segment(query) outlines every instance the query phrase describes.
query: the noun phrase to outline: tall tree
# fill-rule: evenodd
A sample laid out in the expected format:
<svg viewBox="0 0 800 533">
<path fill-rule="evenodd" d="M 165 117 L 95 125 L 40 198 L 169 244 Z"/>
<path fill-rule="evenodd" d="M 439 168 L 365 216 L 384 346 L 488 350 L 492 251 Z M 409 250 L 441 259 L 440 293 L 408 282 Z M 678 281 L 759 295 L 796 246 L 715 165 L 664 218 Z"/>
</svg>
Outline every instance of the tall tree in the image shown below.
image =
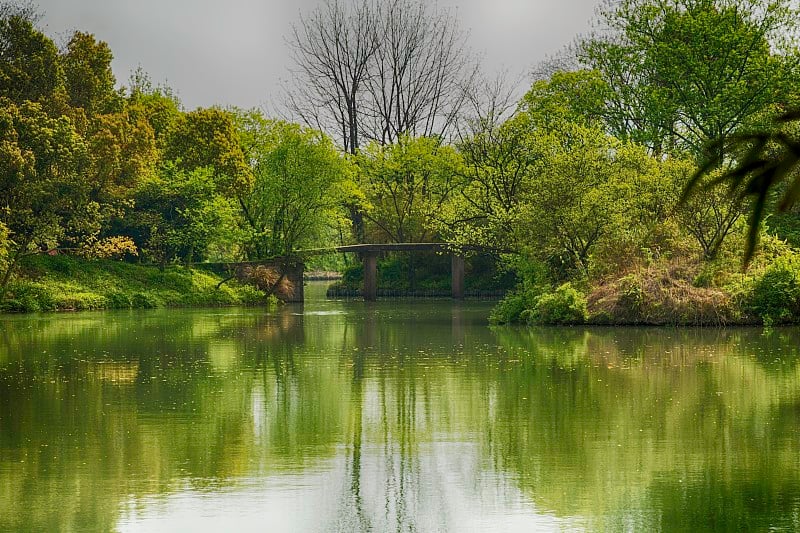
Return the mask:
<svg viewBox="0 0 800 533">
<path fill-rule="evenodd" d="M 395 142 L 403 135 L 431 136 L 447 132 L 453 124 L 466 100 L 465 89 L 473 80 L 476 68 L 470 61 L 465 39 L 452 12 L 434 7 L 420 0 L 394 0 L 362 1 L 348 8 L 337 0 L 331 0 L 303 19 L 294 29 L 291 40 L 294 53 L 296 85 L 289 88 L 289 105 L 292 111 L 308 124 L 327 132 L 339 140 L 345 151 L 355 154 L 366 138 L 385 144 Z"/>
<path fill-rule="evenodd" d="M 299 247 L 313 245 L 326 229 L 339 223 L 343 215 L 341 208 L 344 203 L 352 203 L 358 192 L 352 182 L 348 162 L 336 149 L 332 141 L 322 133 L 293 124 L 265 119 L 259 112 L 252 111 L 239 114 L 238 121 L 247 160 L 251 163 L 255 179 L 252 192 L 240 196 L 245 228 L 245 251 L 250 259 L 262 259 L 277 255 L 289 255 Z"/>
<path fill-rule="evenodd" d="M 288 96 L 290 109 L 309 125 L 327 132 L 339 139 L 345 151 L 353 154 L 358 151 L 361 139 L 360 129 L 364 103 L 363 94 L 369 74 L 369 67 L 380 45 L 378 28 L 379 20 L 374 6 L 367 0 L 360 1 L 348 9 L 338 0 L 330 0 L 307 16 L 302 17 L 299 25 L 294 27 L 291 40 L 295 65 L 294 75 L 298 83 L 289 89 Z"/>
<path fill-rule="evenodd" d="M 365 100 L 364 133 L 370 139 L 385 144 L 396 142 L 402 136 L 426 136 L 443 135 L 451 129 L 465 102 L 467 89 L 475 76 L 477 66 L 470 61 L 465 39 L 454 13 L 417 0 L 386 0 L 378 5 L 378 32 L 380 45 L 369 63 Z"/>
<path fill-rule="evenodd" d="M 107 113 L 120 108 L 121 98 L 115 90 L 116 81 L 111 68 L 112 54 L 108 44 L 102 41 L 97 41 L 91 33 L 75 32 L 71 38 L 61 59 L 63 67 L 70 106 L 83 108 L 85 113 L 90 116 L 100 113 Z"/>
<path fill-rule="evenodd" d="M 438 138 L 402 137 L 399 142 L 391 145 L 384 145 L 374 142 L 367 146 L 358 157 L 358 180 L 370 206 L 365 211 L 365 217 L 373 226 L 376 239 L 391 242 L 425 242 L 437 238 L 437 218 L 445 211 L 461 185 L 460 173 L 461 159 L 458 153 L 451 147 L 443 145 Z"/>
<path fill-rule="evenodd" d="M 36 15 L 32 10 L 13 4 L 3 3 L 0 7 L 0 96 L 5 97 L 18 104 L 27 101 L 41 101 L 52 99 L 58 92 L 63 92 L 64 76 L 60 62 L 57 48 L 51 39 L 36 28 Z"/>
<path fill-rule="evenodd" d="M 685 150 L 697 157 L 705 157 L 704 151 L 710 141 L 722 141 L 774 104 L 785 103 L 789 84 L 797 72 L 797 54 L 789 52 L 790 24 L 796 15 L 788 0 L 764 2 L 757 0 L 623 0 L 607 4 L 601 12 L 601 22 L 605 31 L 581 40 L 577 47 L 578 58 L 585 64 L 597 70 L 611 89 L 608 93 L 606 118 L 612 134 L 647 145 L 656 153 Z"/>
<path fill-rule="evenodd" d="M 189 171 L 205 167 L 211 168 L 219 191 L 233 196 L 247 190 L 252 184 L 252 173 L 244 158 L 232 114 L 227 111 L 216 108 L 196 110 L 179 116 L 171 126 L 167 133 L 164 154 L 166 160 L 176 162 L 177 168 Z"/>
<path fill-rule="evenodd" d="M 26 254 L 60 245 L 69 231 L 81 232 L 80 226 L 94 223 L 89 219 L 95 211 L 87 208 L 89 201 L 88 186 L 83 174 L 88 164 L 86 145 L 67 117 L 50 118 L 39 103 L 26 102 L 18 106 L 7 99 L 0 99 L 0 195 L 0 221 L 9 230 L 10 256 L 5 269 L 0 276 L 0 292 L 4 290 L 20 258 Z"/>
</svg>

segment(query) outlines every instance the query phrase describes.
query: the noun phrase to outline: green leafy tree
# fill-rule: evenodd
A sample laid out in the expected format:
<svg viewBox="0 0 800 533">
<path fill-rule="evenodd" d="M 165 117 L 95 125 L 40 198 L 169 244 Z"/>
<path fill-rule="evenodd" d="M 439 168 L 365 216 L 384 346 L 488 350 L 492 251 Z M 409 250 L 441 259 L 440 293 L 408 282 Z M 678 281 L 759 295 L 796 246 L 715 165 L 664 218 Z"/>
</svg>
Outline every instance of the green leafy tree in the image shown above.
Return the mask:
<svg viewBox="0 0 800 533">
<path fill-rule="evenodd" d="M 152 127 L 158 148 L 163 151 L 168 140 L 167 134 L 180 117 L 182 113 L 182 104 L 176 94 L 168 86 L 155 86 L 143 70 L 139 68 L 134 72 L 129 82 L 129 94 L 126 107 L 129 113 L 137 118 L 144 118 Z"/>
<path fill-rule="evenodd" d="M 71 106 L 83 109 L 87 115 L 92 116 L 99 113 L 106 113 L 120 109 L 121 99 L 115 88 L 116 81 L 111 68 L 113 56 L 108 44 L 102 41 L 97 41 L 91 33 L 75 32 L 71 38 L 61 59 L 69 102 Z"/>
<path fill-rule="evenodd" d="M 598 71 L 611 90 L 607 94 L 606 120 L 612 134 L 644 144 L 657 153 L 685 150 L 697 157 L 704 157 L 708 141 L 721 141 L 754 120 L 773 105 L 783 103 L 797 71 L 797 54 L 792 51 L 788 29 L 796 16 L 787 0 L 764 2 L 757 0 L 622 0 L 601 11 L 601 22 L 607 30 L 579 41 L 577 49 L 579 60 Z"/>
<path fill-rule="evenodd" d="M 138 181 L 153 174 L 159 158 L 153 128 L 143 115 L 127 108 L 120 112 L 95 116 L 90 122 L 86 137 L 91 163 L 90 171 L 92 191 L 95 198 L 104 203 L 116 203 L 128 197 L 130 192 L 137 186 Z"/>
<path fill-rule="evenodd" d="M 378 239 L 390 242 L 423 242 L 438 238 L 437 221 L 463 183 L 460 177 L 462 161 L 457 151 L 451 147 L 443 145 L 439 139 L 428 137 L 402 137 L 398 143 L 391 145 L 370 144 L 357 156 L 358 180 L 369 204 L 364 215 L 371 225 Z"/>
<path fill-rule="evenodd" d="M 360 203 L 359 194 L 352 181 L 349 163 L 336 149 L 331 140 L 320 132 L 293 124 L 266 119 L 257 111 L 239 112 L 237 120 L 246 158 L 250 161 L 255 179 L 252 191 L 239 197 L 246 231 L 245 250 L 250 260 L 290 254 L 300 247 L 314 245 L 329 228 L 344 227 L 348 222 L 342 207 L 344 203 Z"/>
<path fill-rule="evenodd" d="M 10 258 L 0 280 L 0 287 L 4 290 L 20 257 L 26 254 L 58 246 L 69 232 L 79 233 L 85 225 L 92 223 L 91 218 L 95 211 L 90 206 L 87 182 L 83 176 L 88 164 L 86 145 L 67 117 L 50 118 L 40 104 L 27 102 L 19 106 L 4 98 L 0 103 L 0 220 L 9 230 Z"/>
<path fill-rule="evenodd" d="M 145 258 L 163 265 L 176 261 L 202 261 L 219 230 L 225 227 L 227 220 L 233 216 L 233 207 L 230 201 L 216 194 L 217 188 L 212 168 L 202 168 L 189 171 L 183 170 L 172 164 L 167 164 L 152 176 L 143 180 L 137 187 L 134 198 L 136 208 L 126 216 L 130 231 L 138 247 L 143 250 Z"/>
<path fill-rule="evenodd" d="M 440 229 L 449 241 L 517 248 L 516 236 L 520 215 L 530 207 L 523 205 L 538 187 L 544 154 L 536 138 L 540 133 L 562 128 L 567 124 L 597 127 L 608 88 L 596 71 L 556 72 L 550 79 L 536 82 L 518 105 L 516 113 L 508 120 L 501 122 L 494 116 L 481 119 L 473 127 L 473 134 L 462 139 L 457 146 L 465 162 L 460 170 L 464 184 L 452 204 L 446 207 Z"/>
<path fill-rule="evenodd" d="M 175 162 L 177 168 L 189 171 L 200 168 L 212 168 L 214 180 L 219 191 L 233 196 L 247 190 L 252 186 L 253 176 L 250 168 L 245 160 L 239 140 L 232 113 L 215 108 L 197 110 L 180 115 L 171 125 L 168 131 L 163 155 L 166 160 Z"/>
<path fill-rule="evenodd" d="M 4 3 L 0 10 L 0 95 L 18 104 L 27 101 L 50 101 L 64 90 L 64 75 L 59 59 L 58 50 L 52 40 L 35 27 L 35 14 L 30 11 Z"/>
<path fill-rule="evenodd" d="M 520 215 L 518 220 L 516 241 L 520 246 L 532 250 L 535 256 L 551 262 L 555 260 L 566 261 L 567 270 L 573 267 L 588 275 L 589 257 L 596 245 L 619 225 L 630 200 L 628 184 L 621 179 L 616 158 L 609 155 L 625 148 L 618 141 L 605 135 L 601 130 L 569 123 L 552 132 L 536 131 L 533 149 L 542 155 L 537 171 L 535 189 L 525 191 Z"/>
</svg>

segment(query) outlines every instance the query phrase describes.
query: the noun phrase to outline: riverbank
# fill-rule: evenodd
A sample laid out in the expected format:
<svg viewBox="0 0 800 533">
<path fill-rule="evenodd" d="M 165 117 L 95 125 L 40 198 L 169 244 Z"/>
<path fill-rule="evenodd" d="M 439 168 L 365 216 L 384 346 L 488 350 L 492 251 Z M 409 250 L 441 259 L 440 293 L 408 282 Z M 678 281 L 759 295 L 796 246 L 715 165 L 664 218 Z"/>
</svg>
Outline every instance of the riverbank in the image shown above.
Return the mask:
<svg viewBox="0 0 800 533">
<path fill-rule="evenodd" d="M 494 308 L 490 320 L 495 324 L 518 323 L 549 325 L 672 326 L 691 326 L 772 325 L 800 323 L 800 255 L 782 245 L 774 255 L 763 253 L 745 272 L 731 260 L 703 263 L 678 259 L 657 261 L 644 265 L 632 266 L 616 274 L 564 283 L 556 287 L 530 282 L 521 284 Z"/>
<path fill-rule="evenodd" d="M 170 266 L 162 270 L 156 267 L 131 264 L 118 261 L 95 259 L 90 260 L 71 256 L 43 256 L 26 257 L 20 266 L 19 273 L 9 284 L 6 297 L 0 303 L 0 312 L 72 311 L 108 309 L 243 305 L 259 305 L 265 302 L 264 294 L 253 287 L 229 281 L 219 286 L 223 278 L 211 272 L 186 267 Z"/>
</svg>

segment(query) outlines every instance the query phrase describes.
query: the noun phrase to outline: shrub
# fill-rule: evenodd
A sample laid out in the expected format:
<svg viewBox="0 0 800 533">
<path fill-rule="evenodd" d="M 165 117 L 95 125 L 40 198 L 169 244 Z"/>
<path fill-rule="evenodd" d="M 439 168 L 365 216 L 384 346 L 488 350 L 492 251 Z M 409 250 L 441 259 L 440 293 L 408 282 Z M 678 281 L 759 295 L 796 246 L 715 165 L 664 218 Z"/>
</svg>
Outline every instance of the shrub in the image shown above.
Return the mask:
<svg viewBox="0 0 800 533">
<path fill-rule="evenodd" d="M 132 300 L 130 295 L 122 291 L 112 290 L 105 295 L 109 307 L 115 309 L 124 309 L 132 307 Z"/>
<path fill-rule="evenodd" d="M 587 301 L 584 295 L 569 283 L 565 283 L 552 292 L 543 294 L 537 298 L 535 304 L 528 315 L 528 321 L 532 323 L 541 324 L 563 325 L 582 324 L 587 320 Z"/>
<path fill-rule="evenodd" d="M 131 300 L 132 307 L 137 308 L 142 308 L 149 309 L 156 308 L 161 306 L 161 302 L 157 297 L 150 293 L 146 292 L 137 292 L 132 295 Z"/>
<path fill-rule="evenodd" d="M 745 303 L 747 310 L 760 318 L 766 323 L 784 323 L 796 321 L 800 315 L 800 257 L 793 255 L 778 258 L 766 269 L 761 277 L 755 282 L 751 293 Z"/>
<path fill-rule="evenodd" d="M 56 309 L 56 305 L 53 296 L 45 285 L 38 282 L 18 281 L 9 286 L 7 298 L 4 302 L 4 310 L 15 312 L 31 312 L 48 311 Z"/>
<path fill-rule="evenodd" d="M 108 300 L 103 296 L 90 292 L 75 292 L 58 296 L 55 300 L 55 308 L 61 310 L 69 310 L 73 311 L 105 309 L 109 307 Z"/>
<path fill-rule="evenodd" d="M 536 300 L 536 294 L 528 290 L 519 288 L 507 294 L 492 310 L 489 319 L 492 324 L 507 324 L 516 323 L 524 321 L 523 313 L 532 308 Z"/>
</svg>

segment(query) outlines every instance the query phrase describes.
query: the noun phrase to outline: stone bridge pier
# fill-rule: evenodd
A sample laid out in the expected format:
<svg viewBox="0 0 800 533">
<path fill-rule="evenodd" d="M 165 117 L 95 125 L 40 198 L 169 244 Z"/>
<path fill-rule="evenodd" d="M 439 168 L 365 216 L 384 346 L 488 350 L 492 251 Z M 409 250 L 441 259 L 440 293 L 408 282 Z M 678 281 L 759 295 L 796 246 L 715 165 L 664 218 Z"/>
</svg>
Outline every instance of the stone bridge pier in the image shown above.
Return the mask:
<svg viewBox="0 0 800 533">
<path fill-rule="evenodd" d="M 365 301 L 375 301 L 377 298 L 377 285 L 378 281 L 377 272 L 377 264 L 378 252 L 366 252 L 362 254 L 363 268 L 364 270 L 363 279 L 362 294 Z M 460 300 L 464 298 L 465 260 L 464 256 L 454 252 L 451 256 L 451 292 L 452 298 Z"/>
</svg>

